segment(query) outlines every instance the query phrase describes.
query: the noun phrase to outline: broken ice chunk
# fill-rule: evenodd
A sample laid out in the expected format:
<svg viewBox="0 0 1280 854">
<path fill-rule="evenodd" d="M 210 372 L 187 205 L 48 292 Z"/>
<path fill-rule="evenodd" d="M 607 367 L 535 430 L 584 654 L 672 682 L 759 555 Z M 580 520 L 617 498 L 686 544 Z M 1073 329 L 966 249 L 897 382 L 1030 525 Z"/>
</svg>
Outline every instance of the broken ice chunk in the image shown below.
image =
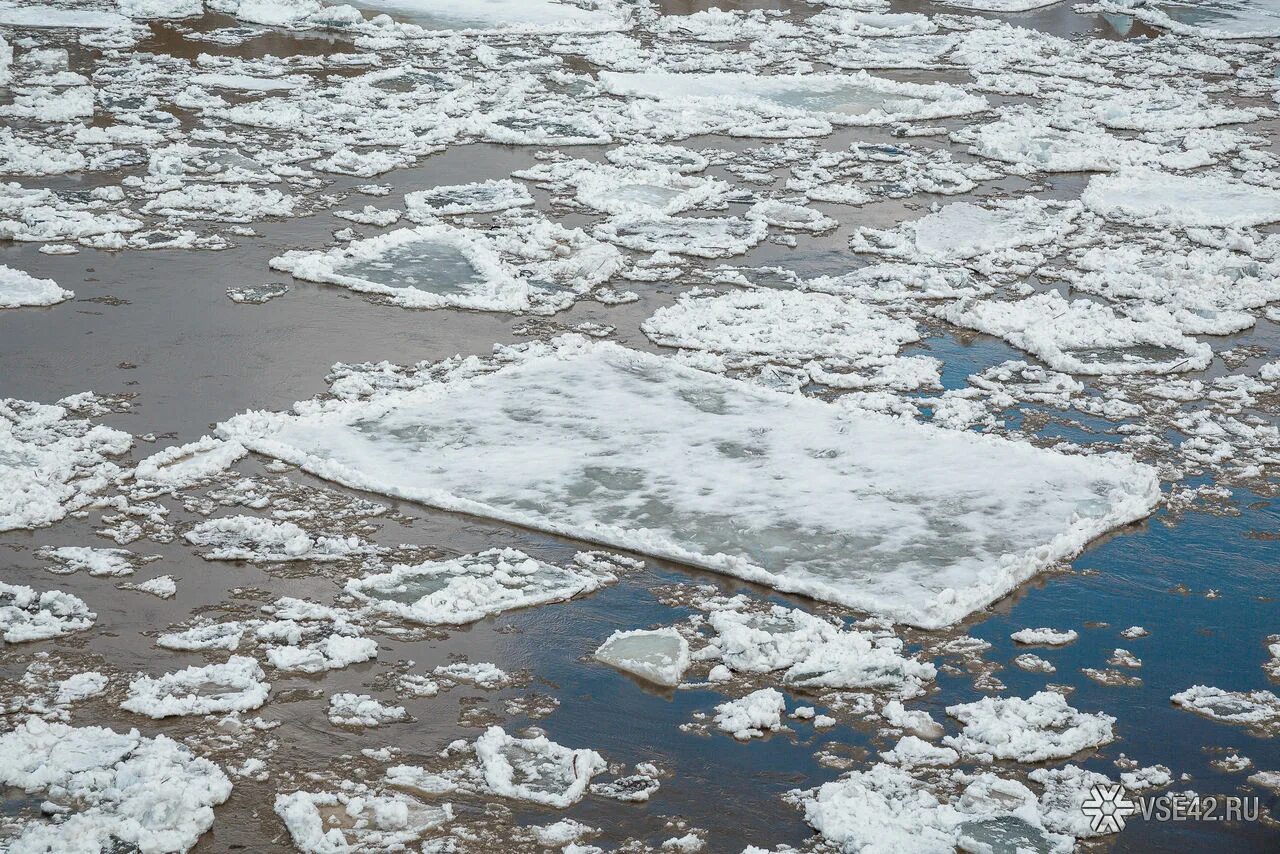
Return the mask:
<svg viewBox="0 0 1280 854">
<path fill-rule="evenodd" d="M 1263 732 L 1273 732 L 1280 728 L 1280 697 L 1270 691 L 1260 690 L 1244 692 L 1233 692 L 1214 687 L 1196 685 L 1170 697 L 1173 703 L 1189 711 L 1218 721 L 1249 726 Z"/>
<path fill-rule="evenodd" d="M 45 526 L 61 519 L 70 511 L 78 509 L 107 487 L 120 472 L 119 467 L 107 459 L 127 452 L 133 441 L 129 434 L 87 421 L 70 419 L 64 406 L 50 406 L 13 399 L 0 399 L 0 481 L 6 485 L 0 496 L 0 531 Z"/>
<path fill-rule="evenodd" d="M 683 295 L 675 305 L 662 307 L 641 325 L 642 332 L 659 345 L 734 354 L 753 354 L 796 357 L 893 355 L 904 344 L 919 339 L 914 322 L 893 318 L 860 301 L 823 294 L 792 291 L 758 290 L 738 291 L 716 296 Z"/>
<path fill-rule="evenodd" d="M 855 251 L 872 252 L 912 260 L 955 261 L 1007 249 L 1053 243 L 1075 229 L 1074 221 L 1080 210 L 1079 203 L 1062 204 L 1028 197 L 1015 200 L 997 200 L 984 207 L 965 202 L 952 203 L 917 220 L 905 222 L 893 230 L 883 231 L 867 227 L 859 228 L 849 244 Z"/>
<path fill-rule="evenodd" d="M 301 528 L 291 522 L 238 515 L 209 520 L 198 525 L 184 536 L 190 543 L 209 549 L 200 555 L 208 560 L 242 560 L 256 562 L 307 561 L 334 561 L 360 554 L 364 549 L 357 537 L 311 536 Z"/>
<path fill-rule="evenodd" d="M 135 480 L 140 486 L 170 490 L 184 488 L 215 476 L 246 455 L 247 451 L 237 443 L 206 436 L 194 442 L 165 449 L 142 460 L 133 471 Z"/>
<path fill-rule="evenodd" d="M 489 728 L 474 744 L 485 783 L 495 794 L 565 809 L 582 798 L 592 777 L 606 768 L 605 760 L 595 751 L 587 749 L 571 750 L 542 736 L 520 739 L 510 736 L 499 726 Z"/>
<path fill-rule="evenodd" d="M 762 736 L 766 733 L 783 729 L 782 716 L 785 711 L 785 699 L 783 693 L 771 688 L 764 688 L 738 699 L 728 701 L 717 706 L 714 721 L 719 729 L 743 741 Z"/>
<path fill-rule="evenodd" d="M 388 571 L 350 580 L 345 591 L 379 611 L 429 625 L 463 625 L 503 611 L 567 600 L 596 590 L 617 580 L 611 573 L 583 565 L 564 568 L 536 560 L 517 550 L 508 548 L 490 550 L 449 560 L 424 563 L 412 566 L 398 565 Z"/>
<path fill-rule="evenodd" d="M 1024 628 L 1009 635 L 1016 643 L 1026 645 L 1036 645 L 1059 646 L 1069 644 L 1078 639 L 1078 633 L 1074 630 L 1061 631 L 1050 628 Z"/>
<path fill-rule="evenodd" d="M 744 253 L 764 239 L 768 228 L 764 221 L 740 219 L 736 217 L 674 217 L 657 214 L 630 214 L 612 219 L 596 227 L 594 233 L 597 237 L 630 249 L 646 252 L 661 252 L 707 258 L 727 257 Z"/>
<path fill-rule="evenodd" d="M 0 264 L 0 309 L 28 306 L 49 306 L 73 298 L 74 292 L 61 288 L 51 279 L 38 279 L 22 271 Z"/>
<path fill-rule="evenodd" d="M 53 590 L 38 593 L 32 587 L 0 583 L 0 637 L 6 643 L 19 643 L 50 639 L 90 628 L 96 617 L 83 600 L 69 593 Z"/>
<path fill-rule="evenodd" d="M 49 568 L 55 574 L 70 574 L 83 570 L 92 576 L 125 576 L 133 574 L 138 563 L 158 558 L 140 558 L 128 550 L 111 548 L 76 547 L 43 548 L 37 553 L 39 557 L 50 559 L 58 564 L 58 568 Z"/>
<path fill-rule="evenodd" d="M 400 850 L 406 850 L 426 833 L 451 821 L 453 817 L 452 804 L 427 805 L 403 793 L 391 791 L 384 794 L 364 793 L 297 791 L 275 796 L 274 810 L 284 823 L 296 848 L 312 854 L 338 854 Z"/>
<path fill-rule="evenodd" d="M 233 656 L 225 663 L 199 667 L 193 666 L 157 677 L 139 676 L 129 683 L 128 696 L 120 705 L 124 709 L 156 719 L 181 715 L 198 715 L 258 709 L 266 702 L 270 687 L 264 680 L 263 672 L 253 657 Z"/>
<path fill-rule="evenodd" d="M 501 179 L 461 185 L 439 186 L 429 190 L 405 193 L 405 204 L 408 217 L 417 222 L 425 222 L 437 216 L 482 213 L 490 213 L 533 204 L 533 199 L 525 185 L 508 179 Z"/>
<path fill-rule="evenodd" d="M 677 686 L 690 663 L 688 643 L 674 627 L 655 630 L 616 631 L 596 651 L 594 655 L 600 661 L 660 685 L 672 687 Z"/>
<path fill-rule="evenodd" d="M 339 693 L 331 696 L 327 715 L 332 724 L 344 726 L 373 727 L 387 723 L 408 720 L 408 714 L 403 707 L 383 704 L 369 695 L 349 693 Z"/>
<path fill-rule="evenodd" d="M 1113 740 L 1114 718 L 1104 713 L 1084 713 L 1068 705 L 1064 697 L 1056 692 L 1042 691 L 1026 699 L 1014 697 L 1000 698 L 987 697 L 972 703 L 949 706 L 946 713 L 965 724 L 961 735 L 945 737 L 944 743 L 970 756 L 1030 762 L 1067 758 L 1087 749 L 1100 746 Z"/>
<path fill-rule="evenodd" d="M 225 774 L 210 761 L 194 756 L 187 747 L 163 735 L 145 739 L 135 729 L 123 734 L 101 727 L 73 727 L 32 718 L 0 737 L 0 784 L 20 788 L 31 794 L 45 793 L 61 818 L 56 823 L 33 817 L 22 821 L 6 839 L 6 850 L 14 852 L 91 852 L 127 849 L 143 852 L 186 851 L 213 825 L 213 807 L 226 801 L 233 788 Z"/>
<path fill-rule="evenodd" d="M 389 232 L 369 239 L 354 241 L 343 247 L 320 252 L 293 250 L 271 260 L 272 268 L 293 274 L 298 279 L 339 285 L 355 291 L 388 297 L 397 304 L 409 308 L 453 307 L 501 311 L 521 311 L 530 307 L 528 285 L 504 265 L 490 244 L 472 232 L 441 224 L 431 224 Z"/>
</svg>

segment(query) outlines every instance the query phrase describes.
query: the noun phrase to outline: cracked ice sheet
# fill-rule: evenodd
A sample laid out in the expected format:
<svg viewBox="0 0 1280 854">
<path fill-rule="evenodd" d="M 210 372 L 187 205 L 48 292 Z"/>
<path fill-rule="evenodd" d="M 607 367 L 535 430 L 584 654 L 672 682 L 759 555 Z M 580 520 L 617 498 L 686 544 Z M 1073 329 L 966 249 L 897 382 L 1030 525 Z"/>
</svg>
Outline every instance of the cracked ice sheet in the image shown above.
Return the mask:
<svg viewBox="0 0 1280 854">
<path fill-rule="evenodd" d="M 693 564 L 927 627 L 947 625 L 999 598 L 1043 568 L 1080 551 L 1093 537 L 1148 514 L 1160 498 L 1153 471 L 1122 457 L 1071 457 L 982 436 L 955 433 L 847 411 L 827 403 L 760 389 L 678 365 L 667 359 L 570 336 L 551 346 L 507 352 L 517 364 L 479 378 L 448 378 L 414 390 L 378 392 L 372 400 L 298 403 L 296 415 L 249 412 L 220 425 L 223 433 L 260 452 L 293 462 L 318 475 L 352 486 Z"/>
</svg>

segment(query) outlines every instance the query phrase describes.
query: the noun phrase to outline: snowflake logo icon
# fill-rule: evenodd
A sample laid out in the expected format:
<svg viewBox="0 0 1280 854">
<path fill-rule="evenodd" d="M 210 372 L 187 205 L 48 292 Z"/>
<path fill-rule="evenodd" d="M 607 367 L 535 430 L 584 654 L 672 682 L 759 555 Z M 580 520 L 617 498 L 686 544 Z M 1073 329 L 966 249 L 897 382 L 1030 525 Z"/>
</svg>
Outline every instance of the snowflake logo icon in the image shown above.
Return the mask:
<svg viewBox="0 0 1280 854">
<path fill-rule="evenodd" d="M 1116 833 L 1124 829 L 1127 817 L 1137 812 L 1137 805 L 1128 798 L 1123 786 L 1118 784 L 1099 784 L 1092 787 L 1089 795 L 1081 806 L 1081 812 L 1091 820 L 1092 830 L 1096 833 Z"/>
</svg>

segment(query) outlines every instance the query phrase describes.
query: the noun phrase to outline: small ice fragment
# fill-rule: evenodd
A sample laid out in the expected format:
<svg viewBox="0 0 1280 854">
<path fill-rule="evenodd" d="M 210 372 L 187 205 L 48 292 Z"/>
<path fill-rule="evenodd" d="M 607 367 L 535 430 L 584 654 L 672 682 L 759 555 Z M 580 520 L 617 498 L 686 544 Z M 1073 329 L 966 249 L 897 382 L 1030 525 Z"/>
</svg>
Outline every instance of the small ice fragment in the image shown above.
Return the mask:
<svg viewBox="0 0 1280 854">
<path fill-rule="evenodd" d="M 690 664 L 689 645 L 675 628 L 667 627 L 656 630 L 615 631 L 595 652 L 595 657 L 605 663 L 660 685 L 673 687 L 679 684 L 684 672 Z"/>
<path fill-rule="evenodd" d="M 738 699 L 725 702 L 716 707 L 715 723 L 720 730 L 732 734 L 736 739 L 745 741 L 782 728 L 782 715 L 785 710 L 785 701 L 783 693 L 771 688 L 764 688 Z"/>
</svg>

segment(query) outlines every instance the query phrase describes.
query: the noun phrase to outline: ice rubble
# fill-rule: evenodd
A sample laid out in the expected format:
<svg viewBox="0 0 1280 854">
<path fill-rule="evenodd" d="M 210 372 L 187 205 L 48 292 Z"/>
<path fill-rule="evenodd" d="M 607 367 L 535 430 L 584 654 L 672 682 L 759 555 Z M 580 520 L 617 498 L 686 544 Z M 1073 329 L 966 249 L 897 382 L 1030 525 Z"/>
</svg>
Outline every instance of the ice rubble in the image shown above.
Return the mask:
<svg viewBox="0 0 1280 854">
<path fill-rule="evenodd" d="M 662 307 L 640 327 L 651 340 L 664 346 L 738 354 L 787 355 L 800 357 L 893 355 L 902 345 L 919 339 L 914 322 L 890 317 L 876 308 L 856 300 L 817 293 L 790 291 L 760 290 L 732 292 L 724 295 L 684 294 L 675 305 Z"/>
<path fill-rule="evenodd" d="M 337 725 L 359 727 L 373 727 L 388 723 L 403 721 L 408 719 L 408 714 L 403 707 L 383 704 L 369 695 L 349 693 L 339 693 L 331 696 L 328 709 L 328 717 L 331 723 Z"/>
<path fill-rule="evenodd" d="M 764 688 L 740 698 L 717 705 L 714 721 L 719 729 L 732 735 L 739 740 L 745 741 L 783 728 L 782 716 L 785 711 L 785 699 L 783 693 L 771 688 Z"/>
<path fill-rule="evenodd" d="M 120 474 L 120 468 L 108 459 L 124 453 L 132 446 L 132 437 L 121 431 L 69 417 L 68 408 L 58 405 L 52 406 L 12 399 L 0 399 L 0 479 L 7 486 L 0 498 L 0 531 L 45 526 L 62 519 L 67 513 L 86 506 Z"/>
<path fill-rule="evenodd" d="M 10 852 L 82 852 L 115 850 L 121 843 L 145 854 L 189 850 L 214 822 L 213 808 L 228 799 L 233 787 L 224 773 L 212 762 L 194 755 L 188 748 L 164 735 L 146 739 L 135 729 L 123 734 L 103 727 L 74 727 L 32 718 L 0 737 L 0 782 L 32 794 L 44 793 L 56 814 L 72 810 L 56 823 L 32 818 L 20 824 L 17 835 L 6 840 Z"/>
<path fill-rule="evenodd" d="M 689 645 L 676 629 L 669 627 L 655 630 L 616 631 L 594 652 L 595 659 L 659 685 L 673 687 L 679 684 L 684 672 L 690 665 Z"/>
<path fill-rule="evenodd" d="M 128 550 L 111 548 L 75 547 L 68 546 L 45 549 L 38 552 L 39 556 L 50 559 L 58 564 L 58 568 L 49 570 L 58 574 L 71 574 L 83 570 L 92 576 L 124 576 L 133 574 L 137 563 L 144 562 L 149 559 L 141 559 Z"/>
<path fill-rule="evenodd" d="M 297 791 L 276 796 L 274 810 L 284 823 L 296 848 L 308 854 L 356 854 L 405 849 L 424 835 L 452 820 L 453 810 L 451 804 L 427 805 L 401 792 L 374 793 L 320 792 Z"/>
<path fill-rule="evenodd" d="M 194 442 L 167 448 L 140 461 L 134 469 L 133 476 L 139 486 L 161 489 L 166 491 L 188 487 L 212 477 L 223 471 L 247 453 L 243 447 L 233 442 L 228 442 L 206 436 Z"/>
<path fill-rule="evenodd" d="M 259 708 L 266 702 L 270 687 L 263 679 L 264 673 L 254 659 L 242 656 L 232 656 L 225 663 L 190 667 L 157 677 L 139 676 L 130 682 L 127 698 L 120 704 L 123 709 L 156 719 L 184 715 L 201 715 L 226 712 L 249 711 Z"/>
<path fill-rule="evenodd" d="M 1092 537 L 1150 512 L 1160 494 L 1152 472 L 1125 459 L 1070 457 L 976 435 L 958 434 L 851 412 L 822 402 L 771 392 L 688 368 L 662 358 L 572 336 L 553 346 L 510 352 L 511 364 L 498 372 L 423 382 L 419 388 L 375 392 L 372 399 L 297 404 L 297 415 L 249 412 L 219 426 L 224 437 L 352 486 L 675 559 L 924 626 L 947 625 L 992 601 L 1055 560 L 1077 553 Z M 926 474 L 914 462 L 921 457 L 933 461 Z M 548 450 L 534 458 L 526 450 L 533 445 Z M 619 415 L 648 412 L 645 421 Z M 876 447 L 872 458 L 857 452 Z"/>
<path fill-rule="evenodd" d="M 1066 854 L 1075 848 L 1072 838 L 1048 831 L 1035 795 L 1024 784 L 987 774 L 974 776 L 957 798 L 935 791 L 904 769 L 877 763 L 864 771 L 854 771 L 812 790 L 791 792 L 789 797 L 804 809 L 805 819 L 827 842 L 843 852 L 912 852 L 916 854 L 952 854 L 955 850 L 978 851 L 1011 850 Z"/>
<path fill-rule="evenodd" d="M 313 537 L 295 523 L 252 516 L 239 515 L 213 519 L 202 522 L 184 535 L 186 540 L 205 549 L 201 556 L 209 560 L 242 560 L 256 562 L 310 561 L 337 561 L 361 555 L 367 550 L 356 537 L 322 536 Z"/>
<path fill-rule="evenodd" d="M 961 735 L 944 737 L 944 743 L 964 754 L 984 760 L 1001 759 L 1030 763 L 1063 758 L 1112 742 L 1114 718 L 1104 713 L 1084 713 L 1070 706 L 1062 695 L 1051 691 L 1041 691 L 1025 699 L 1016 697 L 998 698 L 987 697 L 972 703 L 949 706 L 946 713 L 965 724 Z"/>
<path fill-rule="evenodd" d="M 471 33 L 498 30 L 510 32 L 594 32 L 620 29 L 627 24 L 622 5 L 609 2 L 597 3 L 588 8 L 552 0 L 362 0 L 369 6 L 408 15 L 429 31 Z"/>
<path fill-rule="evenodd" d="M 371 574 L 347 581 L 346 592 L 377 611 L 428 625 L 463 625 L 503 611 L 567 600 L 596 590 L 617 580 L 615 576 L 584 561 L 575 566 L 561 567 L 536 560 L 517 550 L 508 548 L 490 550 L 449 560 L 396 566 L 385 572 Z"/>
<path fill-rule="evenodd" d="M 83 600 L 71 594 L 54 590 L 38 592 L 31 587 L 0 582 L 0 637 L 6 644 L 36 641 L 59 637 L 90 628 L 96 617 Z"/>
<path fill-rule="evenodd" d="M 475 741 L 475 748 L 485 783 L 494 794 L 538 803 L 557 808 L 567 808 L 582 798 L 593 776 L 607 767 L 604 759 L 595 751 L 587 749 L 572 750 L 556 743 L 541 735 L 523 739 L 510 736 L 501 727 L 493 726 Z"/>
<path fill-rule="evenodd" d="M 14 308 L 28 306 L 48 306 L 53 305 L 75 297 L 74 292 L 61 288 L 51 279 L 38 279 L 22 271 L 0 264 L 0 308 Z"/>
</svg>

